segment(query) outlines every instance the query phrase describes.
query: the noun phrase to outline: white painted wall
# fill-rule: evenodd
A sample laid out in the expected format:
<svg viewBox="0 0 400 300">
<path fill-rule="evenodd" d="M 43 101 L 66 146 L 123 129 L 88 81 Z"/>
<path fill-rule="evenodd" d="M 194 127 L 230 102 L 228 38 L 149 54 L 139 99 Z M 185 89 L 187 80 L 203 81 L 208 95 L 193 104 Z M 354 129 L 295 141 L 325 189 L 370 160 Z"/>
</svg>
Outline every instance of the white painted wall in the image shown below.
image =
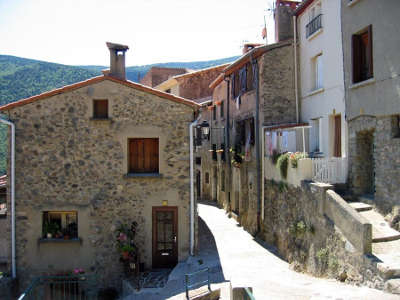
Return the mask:
<svg viewBox="0 0 400 300">
<path fill-rule="evenodd" d="M 301 112 L 300 116 L 302 122 L 308 122 L 311 126 L 313 119 L 321 118 L 319 123 L 320 129 L 319 139 L 320 149 L 324 154 L 325 158 L 333 155 L 333 135 L 334 131 L 332 118 L 334 113 L 341 114 L 342 126 L 342 156 L 347 156 L 347 125 L 345 121 L 345 102 L 344 91 L 342 41 L 341 36 L 341 29 L 340 0 L 322 0 L 315 1 L 297 18 L 299 48 L 300 102 Z M 306 25 L 310 22 L 309 15 L 311 10 L 316 3 L 321 3 L 322 23 L 322 30 L 310 38 L 306 39 Z M 313 59 L 322 52 L 323 83 L 322 81 L 323 88 L 316 93 L 312 93 L 315 89 L 315 85 L 313 65 Z M 310 152 L 315 144 L 311 136 L 310 141 Z"/>
</svg>

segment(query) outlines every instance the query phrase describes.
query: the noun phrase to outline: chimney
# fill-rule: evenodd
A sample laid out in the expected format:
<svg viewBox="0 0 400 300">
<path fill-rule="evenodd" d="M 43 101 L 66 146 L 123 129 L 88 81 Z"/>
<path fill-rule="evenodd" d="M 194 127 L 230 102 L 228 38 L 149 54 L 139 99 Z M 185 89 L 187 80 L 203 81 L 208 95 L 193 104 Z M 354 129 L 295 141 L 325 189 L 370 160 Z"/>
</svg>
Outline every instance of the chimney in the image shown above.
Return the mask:
<svg viewBox="0 0 400 300">
<path fill-rule="evenodd" d="M 293 12 L 298 6 L 302 2 L 291 0 L 276 0 L 276 5 L 274 13 L 275 25 L 275 38 L 276 42 L 278 42 L 293 38 Z"/>
<path fill-rule="evenodd" d="M 122 80 L 126 80 L 125 65 L 125 53 L 129 48 L 128 46 L 124 45 L 107 42 L 106 44 L 110 52 L 110 71 L 108 75 Z"/>
</svg>

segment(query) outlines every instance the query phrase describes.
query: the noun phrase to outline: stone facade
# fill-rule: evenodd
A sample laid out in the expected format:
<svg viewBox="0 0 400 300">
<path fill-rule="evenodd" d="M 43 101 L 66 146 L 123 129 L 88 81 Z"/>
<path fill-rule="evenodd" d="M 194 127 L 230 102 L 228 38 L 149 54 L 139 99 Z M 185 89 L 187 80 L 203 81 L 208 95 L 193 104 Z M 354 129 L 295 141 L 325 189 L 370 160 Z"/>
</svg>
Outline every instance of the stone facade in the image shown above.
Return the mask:
<svg viewBox="0 0 400 300">
<path fill-rule="evenodd" d="M 368 194 L 373 196 L 373 203 L 382 213 L 387 214 L 398 210 L 399 204 L 398 194 L 400 173 L 400 140 L 397 129 L 396 118 L 392 116 L 372 116 L 364 115 L 349 121 L 350 127 L 349 142 L 350 140 L 350 165 L 349 184 L 352 189 L 357 195 Z"/>
<path fill-rule="evenodd" d="M 139 246 L 141 262 L 148 268 L 152 266 L 152 207 L 165 205 L 178 207 L 178 260 L 184 260 L 189 255 L 189 195 L 190 191 L 189 164 L 189 126 L 193 119 L 194 106 L 168 100 L 163 94 L 159 96 L 106 79 L 101 81 L 23 105 L 11 108 L 6 112 L 16 127 L 16 210 L 18 217 L 16 225 L 17 269 L 22 288 L 26 287 L 29 279 L 40 274 L 63 272 L 79 267 L 96 274 L 103 286 L 119 286 L 122 273 L 122 265 L 119 261 L 119 255 L 115 247 L 115 230 L 119 224 L 135 221 L 139 224 L 136 242 Z M 159 138 L 159 177 L 128 177 L 128 138 L 150 138 Z M 78 215 L 78 233 L 81 241 L 44 242 L 40 240 L 42 233 L 42 215 L 44 211 L 76 211 Z M 93 99 L 109 99 L 109 118 L 104 120 L 93 119 Z"/>
<path fill-rule="evenodd" d="M 140 81 L 141 84 L 151 87 L 154 87 L 171 77 L 177 75 L 187 73 L 188 71 L 187 69 L 179 68 L 170 68 L 156 67 L 152 67 Z"/>
</svg>

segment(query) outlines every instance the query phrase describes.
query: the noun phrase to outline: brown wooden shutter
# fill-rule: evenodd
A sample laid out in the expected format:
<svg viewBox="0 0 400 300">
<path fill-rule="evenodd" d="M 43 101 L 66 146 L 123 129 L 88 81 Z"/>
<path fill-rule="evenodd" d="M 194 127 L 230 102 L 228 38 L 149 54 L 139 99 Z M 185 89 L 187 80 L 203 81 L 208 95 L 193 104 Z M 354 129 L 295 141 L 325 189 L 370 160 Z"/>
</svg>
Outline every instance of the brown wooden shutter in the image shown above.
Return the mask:
<svg viewBox="0 0 400 300">
<path fill-rule="evenodd" d="M 159 173 L 159 143 L 158 138 L 147 138 L 145 139 L 129 139 L 129 173 Z"/>
<path fill-rule="evenodd" d="M 367 30 L 368 36 L 367 56 L 368 70 L 368 78 L 372 78 L 373 76 L 373 55 L 372 30 L 372 25 L 369 25 Z"/>
<path fill-rule="evenodd" d="M 334 137 L 334 157 L 341 157 L 341 115 L 338 115 L 334 117 L 335 130 Z"/>
<path fill-rule="evenodd" d="M 108 118 L 108 100 L 93 100 L 93 117 L 96 118 Z"/>
<path fill-rule="evenodd" d="M 353 83 L 356 83 L 360 81 L 361 72 L 360 57 L 361 59 L 360 42 L 360 37 L 357 35 L 353 35 L 352 38 L 352 53 L 353 73 Z"/>
</svg>

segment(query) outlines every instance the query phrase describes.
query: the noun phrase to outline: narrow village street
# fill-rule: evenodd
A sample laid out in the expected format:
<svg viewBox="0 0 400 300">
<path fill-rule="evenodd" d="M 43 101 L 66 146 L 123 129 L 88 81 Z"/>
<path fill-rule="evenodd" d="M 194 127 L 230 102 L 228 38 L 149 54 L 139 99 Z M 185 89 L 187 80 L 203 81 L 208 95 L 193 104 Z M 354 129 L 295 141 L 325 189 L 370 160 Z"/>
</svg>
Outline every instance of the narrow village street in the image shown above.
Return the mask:
<svg viewBox="0 0 400 300">
<path fill-rule="evenodd" d="M 364 287 L 358 287 L 345 284 L 332 279 L 322 279 L 313 277 L 290 270 L 288 263 L 278 257 L 274 253 L 261 245 L 232 218 L 228 218 L 224 210 L 208 204 L 198 204 L 200 218 L 199 223 L 199 256 L 213 260 L 219 258 L 225 280 L 230 280 L 233 287 L 252 287 L 256 300 L 267 299 L 370 299 L 400 299 L 400 297 Z"/>
</svg>

